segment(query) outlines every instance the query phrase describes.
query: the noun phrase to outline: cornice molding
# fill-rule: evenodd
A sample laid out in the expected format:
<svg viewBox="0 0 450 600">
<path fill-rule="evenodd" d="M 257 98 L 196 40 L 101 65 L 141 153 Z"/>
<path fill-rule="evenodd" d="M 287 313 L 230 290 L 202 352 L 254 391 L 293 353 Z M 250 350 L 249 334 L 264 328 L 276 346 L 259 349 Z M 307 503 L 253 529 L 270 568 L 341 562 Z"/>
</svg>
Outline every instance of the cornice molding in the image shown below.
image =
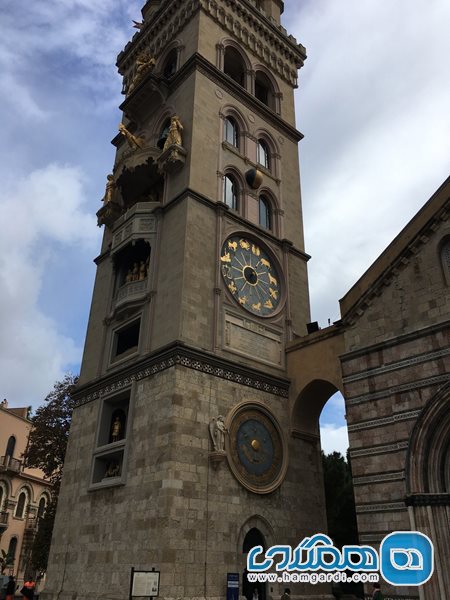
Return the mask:
<svg viewBox="0 0 450 600">
<path fill-rule="evenodd" d="M 252 368 L 238 365 L 226 359 L 186 346 L 182 341 L 176 341 L 171 345 L 162 349 L 143 359 L 123 368 L 112 374 L 78 388 L 74 395 L 77 406 L 85 404 L 107 395 L 129 388 L 134 382 L 139 381 L 176 366 L 181 366 L 265 392 L 288 399 L 290 381 L 286 379 L 274 377 Z"/>
</svg>

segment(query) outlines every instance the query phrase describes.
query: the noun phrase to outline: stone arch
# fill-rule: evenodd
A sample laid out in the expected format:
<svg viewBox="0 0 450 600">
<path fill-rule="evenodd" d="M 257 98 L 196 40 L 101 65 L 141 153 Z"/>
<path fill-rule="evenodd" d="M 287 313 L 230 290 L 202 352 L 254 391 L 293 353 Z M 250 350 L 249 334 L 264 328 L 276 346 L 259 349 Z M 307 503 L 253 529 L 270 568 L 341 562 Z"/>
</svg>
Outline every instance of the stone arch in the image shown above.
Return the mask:
<svg viewBox="0 0 450 600">
<path fill-rule="evenodd" d="M 237 548 L 238 562 L 242 576 L 241 596 L 245 597 L 250 600 L 252 595 L 252 590 L 257 586 L 259 600 L 265 600 L 267 596 L 265 584 L 250 584 L 246 579 L 247 570 L 246 567 L 246 559 L 248 551 L 247 542 L 251 546 L 258 545 L 262 545 L 264 550 L 273 545 L 274 533 L 269 521 L 263 516 L 256 514 L 249 518 L 241 527 L 237 540 Z"/>
<path fill-rule="evenodd" d="M 217 47 L 217 67 L 248 91 L 249 85 L 249 74 L 251 71 L 251 63 L 247 55 L 241 46 L 231 38 L 224 38 Z"/>
<path fill-rule="evenodd" d="M 331 396 L 340 390 L 335 384 L 323 379 L 316 379 L 306 384 L 297 397 L 293 407 L 291 417 L 292 429 L 295 433 L 316 437 L 318 440 L 320 436 L 319 429 L 319 419 L 323 408 Z"/>
<path fill-rule="evenodd" d="M 450 562 L 450 547 L 448 543 L 448 533 L 450 526 L 450 382 L 438 391 L 436 395 L 430 399 L 419 416 L 411 434 L 406 461 L 406 488 L 407 492 L 406 503 L 409 507 L 409 513 L 411 530 L 421 532 L 429 536 L 433 543 L 435 555 L 435 574 L 424 586 L 424 598 L 445 598 L 450 585 L 450 574 L 447 567 Z"/>
<path fill-rule="evenodd" d="M 279 115 L 281 111 L 281 93 L 277 82 L 272 73 L 264 65 L 258 64 L 253 66 L 255 83 L 255 91 L 254 93 L 257 98 Z M 264 100 L 262 97 L 262 88 L 266 88 L 267 96 Z M 259 86 L 261 86 L 261 90 L 259 91 Z"/>
<path fill-rule="evenodd" d="M 271 226 L 269 229 L 272 233 L 277 234 L 279 231 L 278 215 L 279 211 L 279 204 L 278 200 L 273 192 L 270 188 L 266 187 L 261 187 L 258 191 L 258 200 L 260 201 L 262 197 L 268 201 L 271 213 Z"/>
<path fill-rule="evenodd" d="M 0 480 L 0 512 L 4 512 L 9 495 L 9 486 L 8 481 L 4 480 Z"/>
<path fill-rule="evenodd" d="M 446 234 L 439 242 L 438 247 L 438 259 L 440 263 L 444 279 L 447 286 L 450 286 L 450 234 Z"/>
<path fill-rule="evenodd" d="M 450 383 L 448 383 L 432 398 L 424 408 L 419 416 L 412 432 L 407 456 L 406 473 L 406 488 L 408 494 L 450 494 L 450 390 Z"/>
<path fill-rule="evenodd" d="M 156 71 L 162 76 L 164 76 L 165 71 L 167 64 L 166 64 L 171 54 L 175 57 L 175 69 L 171 75 L 175 74 L 180 68 L 182 63 L 181 60 L 182 51 L 184 47 L 182 43 L 179 39 L 177 39 L 170 43 L 158 59 L 156 67 Z"/>
<path fill-rule="evenodd" d="M 156 146 L 161 150 L 160 143 L 163 130 L 168 123 L 170 124 L 170 119 L 176 112 L 174 106 L 170 106 L 159 112 L 154 120 L 151 135 L 151 145 Z"/>
<path fill-rule="evenodd" d="M 225 192 L 224 188 L 225 182 L 225 177 L 229 177 L 235 180 L 237 187 L 237 203 L 236 212 L 240 214 L 245 214 L 245 195 L 246 187 L 245 180 L 241 172 L 237 168 L 232 165 L 227 165 L 224 169 L 223 173 L 221 191 L 221 199 L 225 204 Z"/>
</svg>

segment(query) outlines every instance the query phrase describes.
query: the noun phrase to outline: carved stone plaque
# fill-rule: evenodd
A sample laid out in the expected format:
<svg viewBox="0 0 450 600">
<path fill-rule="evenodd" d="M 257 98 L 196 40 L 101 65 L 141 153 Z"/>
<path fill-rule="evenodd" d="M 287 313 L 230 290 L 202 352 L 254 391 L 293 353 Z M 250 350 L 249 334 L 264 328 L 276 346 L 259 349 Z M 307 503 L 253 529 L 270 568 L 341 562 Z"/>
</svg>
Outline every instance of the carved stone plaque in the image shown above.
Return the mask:
<svg viewBox="0 0 450 600">
<path fill-rule="evenodd" d="M 225 316 L 225 330 L 224 349 L 232 351 L 247 356 L 250 358 L 258 357 L 260 361 L 279 366 L 282 364 L 282 335 L 265 326 L 254 322 L 248 319 L 236 317 L 227 313 Z"/>
</svg>

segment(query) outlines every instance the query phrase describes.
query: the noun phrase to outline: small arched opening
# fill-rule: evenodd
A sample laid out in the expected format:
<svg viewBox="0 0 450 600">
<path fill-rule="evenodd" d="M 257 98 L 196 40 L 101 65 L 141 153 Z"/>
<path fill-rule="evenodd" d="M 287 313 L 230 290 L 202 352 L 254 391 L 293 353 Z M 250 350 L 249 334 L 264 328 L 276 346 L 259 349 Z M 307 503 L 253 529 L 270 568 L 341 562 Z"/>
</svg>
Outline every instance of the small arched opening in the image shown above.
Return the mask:
<svg viewBox="0 0 450 600">
<path fill-rule="evenodd" d="M 259 582 L 249 582 L 247 578 L 247 570 L 245 569 L 243 573 L 242 584 L 242 595 L 248 600 L 266 600 L 266 584 Z M 245 536 L 243 543 L 242 551 L 245 556 L 254 546 L 262 546 L 264 552 L 267 548 L 267 546 L 265 538 L 261 531 L 256 527 L 252 527 Z"/>
<path fill-rule="evenodd" d="M 15 436 L 10 436 L 7 443 L 5 454 L 6 457 L 12 458 L 14 454 L 16 442 L 16 440 Z"/>
<path fill-rule="evenodd" d="M 239 191 L 240 193 L 239 185 L 236 178 L 232 174 L 227 174 L 224 176 L 223 195 L 223 201 L 231 210 L 238 211 L 239 209 Z"/>
<path fill-rule="evenodd" d="M 259 100 L 264 104 L 273 110 L 276 108 L 275 103 L 275 91 L 271 81 L 267 75 L 262 71 L 256 71 L 255 80 L 255 97 Z"/>
<path fill-rule="evenodd" d="M 225 48 L 224 61 L 224 73 L 233 79 L 237 83 L 243 87 L 245 87 L 245 83 L 246 69 L 245 62 L 243 58 L 237 49 L 232 46 L 228 46 Z"/>
</svg>

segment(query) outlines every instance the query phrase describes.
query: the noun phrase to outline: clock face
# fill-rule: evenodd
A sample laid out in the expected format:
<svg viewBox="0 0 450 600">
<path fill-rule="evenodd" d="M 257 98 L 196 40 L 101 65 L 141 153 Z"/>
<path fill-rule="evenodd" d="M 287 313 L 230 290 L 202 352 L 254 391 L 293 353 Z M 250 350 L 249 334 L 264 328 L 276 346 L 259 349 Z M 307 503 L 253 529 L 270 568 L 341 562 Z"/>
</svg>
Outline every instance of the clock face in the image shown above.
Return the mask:
<svg viewBox="0 0 450 600">
<path fill-rule="evenodd" d="M 265 410 L 258 407 L 248 407 L 240 411 L 233 419 L 229 429 L 230 459 L 230 466 L 237 479 L 248 489 L 257 493 L 267 493 L 273 491 L 281 482 L 284 476 L 285 468 L 283 440 L 278 426 L 274 418 Z"/>
<path fill-rule="evenodd" d="M 279 306 L 281 299 L 280 277 L 273 260 L 256 242 L 240 236 L 232 236 L 226 240 L 223 246 L 220 260 L 222 276 L 228 289 L 235 299 L 243 308 L 256 315 L 264 317 L 271 316 Z"/>
</svg>

